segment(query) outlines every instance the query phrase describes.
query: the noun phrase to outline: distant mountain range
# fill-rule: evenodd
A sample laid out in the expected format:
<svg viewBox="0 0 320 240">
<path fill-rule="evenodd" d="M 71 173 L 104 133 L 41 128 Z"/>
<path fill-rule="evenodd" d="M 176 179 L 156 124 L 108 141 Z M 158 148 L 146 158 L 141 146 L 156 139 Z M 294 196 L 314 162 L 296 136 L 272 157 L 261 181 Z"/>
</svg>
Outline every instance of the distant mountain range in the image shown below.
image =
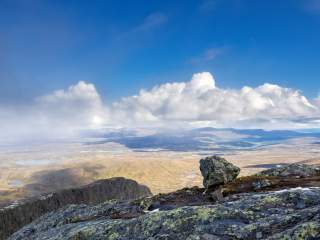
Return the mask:
<svg viewBox="0 0 320 240">
<path fill-rule="evenodd" d="M 292 139 L 308 137 L 319 138 L 320 142 L 320 131 L 316 130 L 297 131 L 285 130 L 276 130 L 268 131 L 260 129 L 240 129 L 226 128 L 220 129 L 207 127 L 205 128 L 201 128 L 185 130 L 150 132 L 141 132 L 141 130 L 123 129 L 111 130 L 94 134 L 94 137 L 99 137 L 99 141 L 94 143 L 116 142 L 136 151 L 159 151 L 163 150 L 180 151 L 214 151 L 216 152 L 230 150 L 250 150 L 269 145 L 275 144 Z"/>
</svg>

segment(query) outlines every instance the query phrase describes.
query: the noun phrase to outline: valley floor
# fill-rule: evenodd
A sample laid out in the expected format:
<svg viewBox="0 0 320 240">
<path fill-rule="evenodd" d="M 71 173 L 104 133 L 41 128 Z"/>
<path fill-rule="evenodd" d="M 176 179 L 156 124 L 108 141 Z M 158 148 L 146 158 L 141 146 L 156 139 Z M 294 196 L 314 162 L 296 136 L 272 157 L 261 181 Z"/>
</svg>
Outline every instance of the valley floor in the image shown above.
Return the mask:
<svg viewBox="0 0 320 240">
<path fill-rule="evenodd" d="M 151 151 L 137 152 L 114 143 L 94 144 L 73 143 L 57 144 L 53 143 L 15 149 L 0 151 L 0 203 L 62 189 L 86 184 L 99 179 L 120 176 L 136 180 L 140 183 L 149 186 L 154 194 L 161 192 L 170 192 L 185 187 L 202 186 L 202 179 L 199 169 L 199 159 L 207 155 L 213 155 L 217 152 L 184 152 L 162 151 Z M 240 167 L 242 176 L 249 175 L 270 167 L 292 163 L 320 164 L 320 145 L 312 138 L 301 138 L 284 142 L 280 144 L 271 145 L 251 150 L 226 151 L 224 155 L 231 162 Z"/>
</svg>

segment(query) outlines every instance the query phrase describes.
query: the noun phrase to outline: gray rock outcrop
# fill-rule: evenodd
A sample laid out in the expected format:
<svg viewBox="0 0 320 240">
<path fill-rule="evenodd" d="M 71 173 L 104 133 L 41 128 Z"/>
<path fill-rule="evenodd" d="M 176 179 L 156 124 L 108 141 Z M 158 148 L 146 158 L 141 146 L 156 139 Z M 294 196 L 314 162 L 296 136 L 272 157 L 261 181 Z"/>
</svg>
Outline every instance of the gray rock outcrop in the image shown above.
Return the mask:
<svg viewBox="0 0 320 240">
<path fill-rule="evenodd" d="M 222 185 L 232 181 L 238 176 L 240 172 L 240 168 L 234 165 L 223 158 L 218 156 L 211 156 L 213 157 L 208 157 L 200 160 L 200 170 L 203 177 L 203 184 L 206 189 L 214 189 Z"/>
<path fill-rule="evenodd" d="M 303 164 L 297 164 L 293 164 L 287 165 L 275 168 L 267 169 L 255 175 L 260 176 L 265 176 L 286 177 L 301 177 L 301 178 L 317 176 L 320 175 L 320 167 L 316 166 L 309 165 Z"/>
<path fill-rule="evenodd" d="M 206 188 L 187 188 L 171 193 L 142 198 L 131 201 L 109 201 L 94 205 L 82 204 L 65 206 L 55 211 L 46 214 L 21 229 L 12 235 L 8 240 L 66 240 L 76 239 L 143 240 L 195 240 L 266 239 L 273 240 L 280 239 L 307 240 L 320 239 L 320 174 L 316 167 L 308 166 L 292 165 L 284 170 L 278 171 L 269 170 L 256 175 L 237 178 L 240 169 L 220 157 L 214 156 L 200 160 L 200 167 Z M 217 191 L 222 189 L 224 198 L 220 201 L 211 197 L 207 190 Z M 303 173 L 302 169 L 307 169 L 307 173 Z"/>
<path fill-rule="evenodd" d="M 9 240 L 35 240 L 94 239 L 127 240 L 131 239 L 140 240 L 205 240 L 212 239 L 216 240 L 245 239 L 320 239 L 320 188 L 309 188 L 303 189 L 299 188 L 275 192 L 259 193 L 250 193 L 235 195 L 224 203 L 201 206 L 188 206 L 162 211 L 143 212 L 139 203 L 106 203 L 94 206 L 82 205 L 71 205 L 55 212 L 49 213 L 14 234 Z"/>
<path fill-rule="evenodd" d="M 56 210 L 69 204 L 97 204 L 111 199 L 124 200 L 130 200 L 152 195 L 151 192 L 147 186 L 139 185 L 136 181 L 119 177 L 104 180 L 100 180 L 85 186 L 77 188 L 63 190 L 58 192 L 32 199 L 28 199 L 22 202 L 13 204 L 13 205 L 0 209 L 0 239 L 4 239 L 20 228 L 48 212 Z"/>
</svg>

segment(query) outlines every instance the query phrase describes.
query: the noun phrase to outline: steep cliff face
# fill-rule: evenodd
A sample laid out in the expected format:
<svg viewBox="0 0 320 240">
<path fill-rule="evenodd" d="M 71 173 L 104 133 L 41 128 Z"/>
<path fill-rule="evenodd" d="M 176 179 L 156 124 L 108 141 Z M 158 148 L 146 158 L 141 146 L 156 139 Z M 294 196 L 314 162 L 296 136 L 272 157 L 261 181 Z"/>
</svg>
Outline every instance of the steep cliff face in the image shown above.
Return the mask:
<svg viewBox="0 0 320 240">
<path fill-rule="evenodd" d="M 46 213 L 60 208 L 69 204 L 97 204 L 111 199 L 126 200 L 135 199 L 152 195 L 150 191 L 146 186 L 140 185 L 135 181 L 123 178 L 111 178 L 113 179 L 100 180 L 88 185 L 78 188 L 64 190 L 34 199 L 29 199 L 4 208 L 0 209 L 0 239 L 4 239 L 15 231 Z"/>
</svg>

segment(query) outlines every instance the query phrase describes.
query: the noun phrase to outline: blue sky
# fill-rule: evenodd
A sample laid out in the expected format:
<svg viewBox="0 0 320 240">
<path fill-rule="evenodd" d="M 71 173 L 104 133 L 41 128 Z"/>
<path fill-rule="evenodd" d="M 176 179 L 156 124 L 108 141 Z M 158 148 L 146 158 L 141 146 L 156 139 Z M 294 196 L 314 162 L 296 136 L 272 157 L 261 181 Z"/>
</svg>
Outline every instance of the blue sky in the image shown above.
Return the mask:
<svg viewBox="0 0 320 240">
<path fill-rule="evenodd" d="M 285 129 L 320 128 L 320 78 L 320 0 L 270 0 L 266 1 L 246 0 L 139 0 L 131 1 L 91 0 L 0 0 L 0 138 L 17 140 L 38 138 L 75 136 L 84 129 L 111 127 L 122 127 L 137 128 L 142 127 L 161 128 L 200 127 L 204 126 L 246 128 Z"/>
<path fill-rule="evenodd" d="M 25 102 L 35 97 L 57 89 L 65 88 L 82 80 L 93 83 L 105 101 L 114 101 L 121 97 L 135 94 L 142 88 L 150 88 L 158 84 L 176 81 L 186 81 L 196 72 L 209 71 L 215 76 L 217 86 L 225 88 L 239 88 L 245 85 L 256 86 L 269 82 L 301 90 L 305 96 L 312 98 L 318 96 L 320 77 L 320 0 L 270 0 L 266 1 L 244 0 L 188 0 L 174 1 L 170 0 L 154 1 L 147 0 L 127 1 L 88 1 L 76 0 L 72 1 L 20 0 L 0 0 L 0 102 Z"/>
</svg>

